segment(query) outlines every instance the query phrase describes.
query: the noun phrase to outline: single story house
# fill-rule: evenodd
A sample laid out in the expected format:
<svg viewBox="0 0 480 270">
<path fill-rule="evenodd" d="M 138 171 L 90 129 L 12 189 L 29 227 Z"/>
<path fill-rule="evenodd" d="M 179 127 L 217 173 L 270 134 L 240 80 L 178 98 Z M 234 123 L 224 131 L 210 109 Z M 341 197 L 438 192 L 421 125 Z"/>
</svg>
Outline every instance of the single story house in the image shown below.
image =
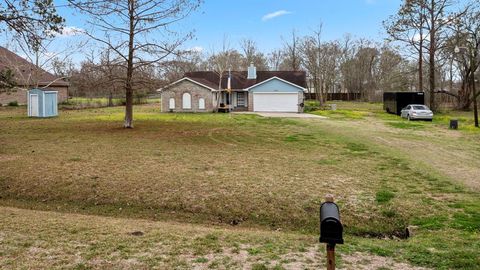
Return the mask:
<svg viewBox="0 0 480 270">
<path fill-rule="evenodd" d="M 46 91 L 58 91 L 58 102 L 60 103 L 68 98 L 68 93 L 69 83 L 40 68 L 38 68 L 33 64 L 11 51 L 5 48 L 0 46 L 0 71 L 7 69 L 10 69 L 13 73 L 13 78 L 17 85 L 12 89 L 5 91 L 0 91 L 0 104 L 5 105 L 11 102 L 16 102 L 20 104 L 27 104 L 27 91 L 32 88 L 40 89 Z"/>
<path fill-rule="evenodd" d="M 228 111 L 276 112 L 303 112 L 304 93 L 306 86 L 306 73 L 302 71 L 257 71 L 252 64 L 247 71 L 239 71 L 225 72 L 221 77 L 213 71 L 187 72 L 184 77 L 158 90 L 161 94 L 161 112 L 212 112 L 222 109 Z"/>
</svg>

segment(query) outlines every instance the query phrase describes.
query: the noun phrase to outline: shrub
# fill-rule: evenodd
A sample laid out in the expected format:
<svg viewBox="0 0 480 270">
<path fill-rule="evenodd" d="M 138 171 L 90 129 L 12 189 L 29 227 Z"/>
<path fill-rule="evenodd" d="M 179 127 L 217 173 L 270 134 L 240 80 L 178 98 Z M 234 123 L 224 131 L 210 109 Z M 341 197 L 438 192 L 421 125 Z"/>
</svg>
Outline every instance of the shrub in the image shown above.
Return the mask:
<svg viewBox="0 0 480 270">
<path fill-rule="evenodd" d="M 68 99 L 66 100 L 65 100 L 58 104 L 63 105 L 74 105 L 75 103 Z"/>
<path fill-rule="evenodd" d="M 8 106 L 16 106 L 14 107 L 19 106 L 18 102 L 16 101 L 12 101 L 8 103 Z"/>
<path fill-rule="evenodd" d="M 305 100 L 304 105 L 304 112 L 308 112 L 315 111 L 320 109 L 320 105 L 318 101 L 314 100 Z"/>
</svg>

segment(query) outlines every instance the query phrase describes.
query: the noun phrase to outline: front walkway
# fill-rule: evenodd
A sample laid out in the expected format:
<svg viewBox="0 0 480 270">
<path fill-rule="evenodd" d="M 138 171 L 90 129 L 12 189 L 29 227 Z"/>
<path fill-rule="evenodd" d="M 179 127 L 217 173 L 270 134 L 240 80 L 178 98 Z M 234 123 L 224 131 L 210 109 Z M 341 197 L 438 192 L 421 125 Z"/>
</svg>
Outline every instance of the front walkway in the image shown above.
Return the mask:
<svg viewBox="0 0 480 270">
<path fill-rule="evenodd" d="M 255 114 L 259 115 L 263 117 L 267 117 L 286 118 L 309 118 L 326 119 L 327 117 L 316 115 L 305 113 L 298 113 L 278 112 L 233 112 L 231 113 L 238 114 Z"/>
</svg>

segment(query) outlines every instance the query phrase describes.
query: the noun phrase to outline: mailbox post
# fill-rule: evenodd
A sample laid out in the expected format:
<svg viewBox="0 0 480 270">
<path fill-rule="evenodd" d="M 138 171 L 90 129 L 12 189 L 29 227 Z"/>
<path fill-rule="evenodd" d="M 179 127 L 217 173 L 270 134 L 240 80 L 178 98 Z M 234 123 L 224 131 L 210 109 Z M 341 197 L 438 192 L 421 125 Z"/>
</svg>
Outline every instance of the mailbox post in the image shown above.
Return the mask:
<svg viewBox="0 0 480 270">
<path fill-rule="evenodd" d="M 321 204 L 320 209 L 320 237 L 319 241 L 322 243 L 326 243 L 327 259 L 327 270 L 335 270 L 335 244 L 344 244 L 343 237 L 343 227 L 340 220 L 339 208 L 334 202 L 333 195 L 326 195 L 325 202 Z"/>
</svg>

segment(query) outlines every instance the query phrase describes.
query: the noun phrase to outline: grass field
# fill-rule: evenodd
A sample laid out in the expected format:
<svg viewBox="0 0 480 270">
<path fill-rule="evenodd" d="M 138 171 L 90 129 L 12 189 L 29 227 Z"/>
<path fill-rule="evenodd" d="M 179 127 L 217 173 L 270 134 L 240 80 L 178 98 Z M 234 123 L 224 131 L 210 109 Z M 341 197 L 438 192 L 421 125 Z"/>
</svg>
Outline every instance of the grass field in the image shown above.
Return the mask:
<svg viewBox="0 0 480 270">
<path fill-rule="evenodd" d="M 201 114 L 160 114 L 158 105 L 136 106 L 134 130 L 121 129 L 122 107 L 61 112 L 57 119 L 28 119 L 23 108 L 0 108 L 0 211 L 3 218 L 0 227 L 0 268 L 45 268 L 54 256 L 55 267 L 98 268 L 189 267 L 238 268 L 240 264 L 255 269 L 314 268 L 323 265 L 323 246 L 318 245 L 318 207 L 326 193 L 333 193 L 340 206 L 346 235 L 346 244 L 338 247 L 341 267 L 355 269 L 405 269 L 418 266 L 442 269 L 479 269 L 480 231 L 480 132 L 471 127 L 471 116 L 461 113 L 443 113 L 433 122 L 410 122 L 383 113 L 379 104 L 357 103 L 337 103 L 338 111 L 318 111 L 313 113 L 329 116 L 328 119 L 284 119 L 264 118 L 253 115 Z M 460 118 L 460 131 L 447 130 L 449 117 Z M 414 226 L 415 236 L 404 240 L 406 226 Z M 129 235 L 136 230 L 146 232 L 142 237 Z M 29 260 L 17 261 L 18 256 L 29 256 Z"/>
</svg>

